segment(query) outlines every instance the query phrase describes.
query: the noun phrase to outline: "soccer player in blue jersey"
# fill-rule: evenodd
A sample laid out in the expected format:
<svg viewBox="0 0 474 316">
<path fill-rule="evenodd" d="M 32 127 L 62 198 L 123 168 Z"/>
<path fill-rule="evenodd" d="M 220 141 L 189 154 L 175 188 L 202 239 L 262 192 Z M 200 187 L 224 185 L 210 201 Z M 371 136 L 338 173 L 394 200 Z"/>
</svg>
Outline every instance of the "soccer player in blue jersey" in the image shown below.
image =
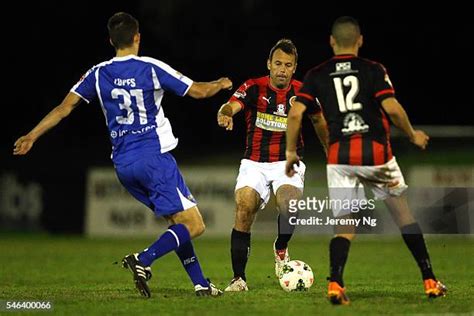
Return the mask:
<svg viewBox="0 0 474 316">
<path fill-rule="evenodd" d="M 211 82 L 195 82 L 175 70 L 163 62 L 153 58 L 138 56 L 140 42 L 139 23 L 133 16 L 120 11 L 108 19 L 109 40 L 117 52 L 115 57 L 91 68 L 72 88 L 61 103 L 49 113 L 27 134 L 19 138 L 14 145 L 13 155 L 23 155 L 28 153 L 37 139 L 71 113 L 79 104 L 82 99 L 88 103 L 95 98 L 99 100 L 107 124 L 112 145 L 112 158 L 119 180 L 134 197 L 149 207 L 156 215 L 165 217 L 171 225 L 157 240 L 142 252 L 126 255 L 122 261 L 123 266 L 132 272 L 135 286 L 144 297 L 152 296 L 147 282 L 151 277 L 151 264 L 157 259 L 172 251 L 175 251 L 194 285 L 196 296 L 218 296 L 223 293 L 203 276 L 200 265 L 194 251 L 191 239 L 202 234 L 205 228 L 203 220 L 189 189 L 188 189 L 173 157 L 169 152 L 177 146 L 178 140 L 174 137 L 169 120 L 165 117 L 161 102 L 165 90 L 180 96 L 188 95 L 197 99 L 211 97 L 223 89 L 232 89 L 232 83 L 227 77 Z"/>
</svg>

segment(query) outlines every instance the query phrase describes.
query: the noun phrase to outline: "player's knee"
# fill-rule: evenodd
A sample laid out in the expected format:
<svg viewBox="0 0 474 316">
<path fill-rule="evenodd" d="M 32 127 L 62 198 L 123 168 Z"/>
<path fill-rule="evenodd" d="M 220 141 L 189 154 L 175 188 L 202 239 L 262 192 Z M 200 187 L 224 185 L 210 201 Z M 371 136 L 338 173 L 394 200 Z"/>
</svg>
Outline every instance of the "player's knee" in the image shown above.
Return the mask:
<svg viewBox="0 0 474 316">
<path fill-rule="evenodd" d="M 206 228 L 204 223 L 202 222 L 197 225 L 196 224 L 195 231 L 195 232 L 193 237 L 197 237 L 203 234 L 205 230 L 205 228 Z"/>
<path fill-rule="evenodd" d="M 205 230 L 205 225 L 203 224 L 196 224 L 198 225 L 193 225 L 189 227 L 188 228 L 189 233 L 191 238 L 195 238 L 203 234 Z"/>
<path fill-rule="evenodd" d="M 194 238 L 199 236 L 203 234 L 206 228 L 204 223 L 202 219 L 194 221 L 190 232 L 191 238 Z"/>
<path fill-rule="evenodd" d="M 202 219 L 192 219 L 194 220 L 189 220 L 181 223 L 184 224 L 189 232 L 191 238 L 194 238 L 199 236 L 203 234 L 205 230 L 205 225 Z"/>
<path fill-rule="evenodd" d="M 260 197 L 258 193 L 254 190 L 248 187 L 247 187 L 240 189 L 236 192 L 235 201 L 237 205 L 238 208 L 247 209 L 252 210 L 257 209 L 260 202 Z"/>
<path fill-rule="evenodd" d="M 259 203 L 259 198 L 258 194 L 252 189 L 248 188 L 244 188 L 237 191 L 235 200 L 236 202 L 236 211 L 235 228 L 240 231 L 249 232 L 253 223 L 255 215 L 258 209 Z"/>
<path fill-rule="evenodd" d="M 290 206 L 295 206 L 295 202 L 302 198 L 302 191 L 298 188 L 293 186 L 285 185 L 281 187 L 280 187 L 277 192 L 277 207 L 280 213 L 285 214 L 289 212 Z"/>
</svg>

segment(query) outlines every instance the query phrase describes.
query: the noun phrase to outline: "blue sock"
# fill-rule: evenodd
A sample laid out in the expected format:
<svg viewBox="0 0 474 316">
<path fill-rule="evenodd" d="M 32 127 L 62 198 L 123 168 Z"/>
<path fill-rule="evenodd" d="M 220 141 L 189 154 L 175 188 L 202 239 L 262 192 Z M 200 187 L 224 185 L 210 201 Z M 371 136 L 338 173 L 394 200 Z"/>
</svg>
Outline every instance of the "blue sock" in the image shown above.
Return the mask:
<svg viewBox="0 0 474 316">
<path fill-rule="evenodd" d="M 204 287 L 208 287 L 209 283 L 204 277 L 197 257 L 195 254 L 193 246 L 191 241 L 188 241 L 180 246 L 176 251 L 176 253 L 180 260 L 194 285 L 198 284 Z"/>
<path fill-rule="evenodd" d="M 146 266 L 150 266 L 155 260 L 174 250 L 178 249 L 181 245 L 185 244 L 191 240 L 189 232 L 186 227 L 182 224 L 176 224 L 170 226 L 166 232 L 161 235 L 157 241 L 138 255 L 138 259 Z"/>
</svg>

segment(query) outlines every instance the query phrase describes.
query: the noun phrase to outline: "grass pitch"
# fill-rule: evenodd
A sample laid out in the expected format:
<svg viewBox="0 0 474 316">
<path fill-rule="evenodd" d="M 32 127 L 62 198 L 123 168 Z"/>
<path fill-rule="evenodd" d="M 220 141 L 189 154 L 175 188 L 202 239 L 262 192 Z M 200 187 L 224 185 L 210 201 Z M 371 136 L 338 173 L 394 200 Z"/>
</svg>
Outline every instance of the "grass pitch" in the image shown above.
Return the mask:
<svg viewBox="0 0 474 316">
<path fill-rule="evenodd" d="M 272 250 L 272 238 L 253 236 L 251 255 L 247 268 L 247 275 L 250 291 L 243 293 L 227 293 L 221 298 L 195 298 L 192 285 L 173 252 L 153 263 L 153 277 L 150 283 L 152 298 L 148 300 L 140 297 L 133 284 L 131 274 L 112 262 L 120 260 L 125 254 L 145 248 L 153 240 L 107 239 L 89 239 L 78 237 L 34 235 L 0 235 L 0 300 L 4 314 L 6 301 L 51 301 L 55 307 L 50 313 L 76 315 L 287 315 L 345 315 L 474 313 L 473 291 L 474 275 L 474 238 L 444 235 L 426 237 L 435 273 L 449 288 L 448 296 L 431 301 L 425 297 L 417 266 L 399 236 L 361 236 L 353 242 L 345 272 L 347 292 L 352 302 L 350 306 L 331 306 L 325 298 L 327 282 L 329 236 L 295 236 L 290 245 L 291 258 L 305 261 L 312 267 L 315 277 L 314 286 L 306 293 L 286 293 L 280 287 L 274 273 Z M 229 240 L 225 238 L 199 238 L 195 243 L 196 250 L 206 275 L 219 287 L 224 288 L 232 276 L 230 260 Z"/>
</svg>

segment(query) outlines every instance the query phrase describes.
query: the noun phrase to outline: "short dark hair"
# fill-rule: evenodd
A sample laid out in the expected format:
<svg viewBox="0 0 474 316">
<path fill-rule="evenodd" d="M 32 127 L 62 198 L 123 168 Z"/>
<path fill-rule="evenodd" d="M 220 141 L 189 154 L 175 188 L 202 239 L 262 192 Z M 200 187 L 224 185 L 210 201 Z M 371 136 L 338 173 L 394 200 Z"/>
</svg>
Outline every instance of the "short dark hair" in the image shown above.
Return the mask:
<svg viewBox="0 0 474 316">
<path fill-rule="evenodd" d="M 331 34 L 335 39 L 337 44 L 343 47 L 349 47 L 355 45 L 358 39 L 361 34 L 360 26 L 358 22 L 355 18 L 348 16 L 341 16 L 335 20 L 332 26 Z"/>
<path fill-rule="evenodd" d="M 123 12 L 118 12 L 109 18 L 107 26 L 109 33 L 110 38 L 113 45 L 116 49 L 120 49 L 132 46 L 135 34 L 138 34 L 139 26 L 139 22 L 131 15 L 127 13 Z"/>
<path fill-rule="evenodd" d="M 290 39 L 282 38 L 271 48 L 269 55 L 269 60 L 272 60 L 273 55 L 276 50 L 280 49 L 287 54 L 296 56 L 295 57 L 295 61 L 296 63 L 298 59 L 298 55 L 296 47 L 292 41 Z"/>
</svg>

